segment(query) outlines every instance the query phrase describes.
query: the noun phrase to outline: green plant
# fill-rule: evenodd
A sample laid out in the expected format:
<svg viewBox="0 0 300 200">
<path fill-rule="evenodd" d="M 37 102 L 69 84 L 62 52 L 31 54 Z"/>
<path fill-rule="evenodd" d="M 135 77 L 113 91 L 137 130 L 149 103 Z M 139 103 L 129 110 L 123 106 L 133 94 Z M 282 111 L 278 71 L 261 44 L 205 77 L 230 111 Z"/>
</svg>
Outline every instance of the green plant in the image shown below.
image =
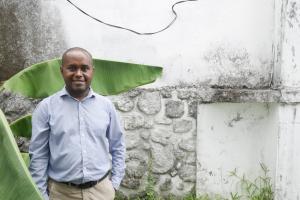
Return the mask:
<svg viewBox="0 0 300 200">
<path fill-rule="evenodd" d="M 147 168 L 147 181 L 145 190 L 146 196 L 145 195 L 145 200 L 158 200 L 158 198 L 155 191 L 154 186 L 155 184 L 153 174 L 153 158 L 151 152 L 150 153 L 149 160 Z"/>
<path fill-rule="evenodd" d="M 241 192 L 230 192 L 230 196 L 229 199 L 222 196 L 218 194 L 211 196 L 207 194 L 197 195 L 195 187 L 185 196 L 181 200 L 274 200 L 274 193 L 272 187 L 271 179 L 268 174 L 269 170 L 263 163 L 259 163 L 262 170 L 263 174 L 252 181 L 244 175 L 240 176 L 235 168 L 231 173 L 230 171 L 230 177 L 239 179 L 237 185 Z M 169 200 L 173 200 L 178 199 L 170 194 L 168 197 L 164 198 L 158 196 L 154 189 L 154 180 L 152 172 L 152 157 L 150 156 L 148 167 L 147 182 L 145 192 L 146 190 L 146 195 L 142 198 L 138 198 L 138 200 L 162 200 L 160 199 Z"/>
<path fill-rule="evenodd" d="M 264 174 L 258 177 L 253 181 L 250 180 L 244 175 L 241 176 L 237 174 L 237 170 L 236 169 L 230 173 L 231 176 L 236 178 L 240 181 L 238 183 L 240 186 L 242 194 L 241 195 L 235 194 L 234 197 L 236 197 L 231 199 L 233 200 L 237 199 L 258 200 L 273 200 L 274 198 L 274 193 L 272 187 L 271 179 L 268 175 L 269 170 L 268 169 L 263 163 L 260 163 L 260 166 Z"/>
<path fill-rule="evenodd" d="M 162 68 L 153 66 L 143 65 L 128 63 L 112 61 L 97 59 L 93 59 L 93 63 L 95 68 L 94 73 L 94 77 L 92 83 L 92 87 L 96 93 L 104 95 L 112 95 L 120 93 L 136 87 L 142 85 L 153 82 L 162 74 Z M 61 76 L 60 67 L 61 59 L 55 59 L 36 64 L 24 69 L 3 83 L 0 89 L 19 93 L 27 97 L 36 98 L 44 98 L 54 93 L 62 88 L 64 84 L 64 82 Z"/>
<path fill-rule="evenodd" d="M 23 160 L 16 143 L 11 130 L 5 117 L 0 109 L 0 150 L 1 154 L 0 159 L 0 198 L 15 200 L 20 200 L 18 199 L 27 200 L 41 200 L 43 199 L 39 191 L 35 185 Z"/>
</svg>

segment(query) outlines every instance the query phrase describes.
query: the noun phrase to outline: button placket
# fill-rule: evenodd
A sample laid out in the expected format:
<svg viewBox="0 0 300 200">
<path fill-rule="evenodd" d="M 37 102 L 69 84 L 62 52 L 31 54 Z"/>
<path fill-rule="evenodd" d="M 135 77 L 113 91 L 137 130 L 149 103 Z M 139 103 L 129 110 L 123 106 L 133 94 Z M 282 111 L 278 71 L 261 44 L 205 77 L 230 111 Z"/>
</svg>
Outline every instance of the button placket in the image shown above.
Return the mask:
<svg viewBox="0 0 300 200">
<path fill-rule="evenodd" d="M 87 175 L 86 168 L 87 163 L 86 152 L 86 146 L 85 129 L 85 125 L 84 120 L 82 107 L 82 103 L 80 101 L 79 104 L 79 130 L 81 138 L 81 146 L 82 162 L 83 177 L 83 181 L 85 179 Z"/>
</svg>

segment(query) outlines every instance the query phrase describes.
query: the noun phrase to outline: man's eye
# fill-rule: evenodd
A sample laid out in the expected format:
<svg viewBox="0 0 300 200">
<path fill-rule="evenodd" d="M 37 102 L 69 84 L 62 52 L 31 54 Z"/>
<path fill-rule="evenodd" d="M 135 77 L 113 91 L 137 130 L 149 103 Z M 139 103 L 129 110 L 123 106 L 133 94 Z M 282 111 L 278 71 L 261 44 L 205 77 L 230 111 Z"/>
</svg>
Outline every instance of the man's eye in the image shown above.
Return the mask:
<svg viewBox="0 0 300 200">
<path fill-rule="evenodd" d="M 76 67 L 73 66 L 69 66 L 67 69 L 70 71 L 74 72 L 75 70 L 76 72 Z"/>
<path fill-rule="evenodd" d="M 84 72 L 86 72 L 91 68 L 88 66 L 84 66 L 80 69 Z"/>
</svg>

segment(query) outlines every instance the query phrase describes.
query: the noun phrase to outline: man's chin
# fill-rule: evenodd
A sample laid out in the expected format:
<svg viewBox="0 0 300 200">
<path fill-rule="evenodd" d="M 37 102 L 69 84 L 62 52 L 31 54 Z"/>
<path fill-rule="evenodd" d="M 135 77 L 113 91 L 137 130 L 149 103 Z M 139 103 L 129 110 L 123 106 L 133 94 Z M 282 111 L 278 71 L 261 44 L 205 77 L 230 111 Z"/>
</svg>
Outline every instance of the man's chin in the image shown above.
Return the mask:
<svg viewBox="0 0 300 200">
<path fill-rule="evenodd" d="M 84 86 L 86 85 L 82 86 L 76 86 L 72 85 L 74 86 L 70 87 L 71 93 L 78 94 L 84 93 L 89 90 L 89 87 Z"/>
</svg>

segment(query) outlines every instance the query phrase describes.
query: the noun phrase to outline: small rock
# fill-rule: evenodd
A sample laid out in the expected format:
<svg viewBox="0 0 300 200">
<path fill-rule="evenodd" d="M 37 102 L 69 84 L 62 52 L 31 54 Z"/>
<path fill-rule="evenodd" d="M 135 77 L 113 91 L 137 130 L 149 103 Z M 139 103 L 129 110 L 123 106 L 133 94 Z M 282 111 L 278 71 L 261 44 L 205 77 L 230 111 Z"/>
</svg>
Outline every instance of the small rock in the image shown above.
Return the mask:
<svg viewBox="0 0 300 200">
<path fill-rule="evenodd" d="M 161 90 L 160 93 L 163 98 L 171 98 L 172 96 L 172 92 L 170 88 L 165 88 Z"/>
<path fill-rule="evenodd" d="M 147 129 L 150 129 L 154 127 L 154 124 L 153 119 L 148 119 L 147 121 L 146 119 L 143 127 Z"/>
<path fill-rule="evenodd" d="M 196 140 L 191 138 L 192 139 L 183 140 L 178 144 L 179 148 L 186 151 L 191 152 L 195 152 L 196 144 Z"/>
<path fill-rule="evenodd" d="M 159 188 L 160 190 L 161 191 L 170 191 L 172 188 L 172 180 L 170 178 L 166 178 L 164 182 L 164 183 L 161 184 Z"/>
<path fill-rule="evenodd" d="M 148 140 L 150 136 L 151 132 L 148 130 L 141 130 L 140 135 L 140 137 L 144 139 L 144 140 Z"/>
<path fill-rule="evenodd" d="M 155 123 L 157 124 L 168 125 L 172 124 L 172 119 L 165 117 L 158 117 L 160 118 L 155 118 Z"/>
<path fill-rule="evenodd" d="M 17 137 L 16 140 L 17 144 L 21 153 L 22 152 L 28 153 L 29 151 L 30 140 L 24 137 Z"/>
<path fill-rule="evenodd" d="M 183 191 L 184 189 L 184 184 L 183 183 L 179 183 L 177 187 L 176 187 L 179 191 Z"/>
<path fill-rule="evenodd" d="M 188 152 L 185 159 L 185 163 L 192 165 L 194 165 L 195 167 L 196 163 L 196 153 L 194 152 Z"/>
<path fill-rule="evenodd" d="M 173 169 L 174 170 L 171 170 L 169 174 L 170 174 L 171 177 L 175 177 L 178 173 L 177 170 Z"/>
<path fill-rule="evenodd" d="M 181 89 L 177 91 L 177 98 L 183 100 L 184 99 L 188 99 L 191 95 L 191 91 L 185 89 Z"/>
<path fill-rule="evenodd" d="M 182 101 L 178 101 L 171 100 L 167 101 L 166 106 L 166 116 L 170 117 L 171 118 L 179 118 L 183 116 L 184 112 L 184 105 Z"/>
<path fill-rule="evenodd" d="M 150 150 L 151 148 L 150 144 L 148 143 L 143 143 L 142 148 L 145 150 Z"/>
<path fill-rule="evenodd" d="M 185 133 L 191 130 L 192 128 L 192 121 L 190 120 L 182 120 L 178 121 L 175 121 L 173 127 L 173 131 L 176 133 Z"/>
<path fill-rule="evenodd" d="M 132 98 L 136 97 L 137 96 L 141 93 L 141 91 L 134 89 L 128 92 L 127 93 L 128 96 Z"/>
<path fill-rule="evenodd" d="M 126 149 L 129 150 L 133 149 L 139 146 L 141 142 L 140 141 L 140 137 L 138 137 L 136 132 L 126 132 L 125 135 L 126 145 Z"/>
<path fill-rule="evenodd" d="M 181 167 L 178 172 L 179 177 L 185 182 L 196 182 L 196 166 L 190 165 L 185 165 Z"/>
<path fill-rule="evenodd" d="M 141 183 L 141 180 L 128 177 L 127 178 L 126 174 L 121 183 L 121 187 L 122 186 L 129 189 L 138 189 Z"/>
<path fill-rule="evenodd" d="M 129 111 L 133 110 L 134 106 L 134 103 L 130 98 L 123 96 L 122 97 L 117 99 L 115 102 L 116 108 L 121 111 L 125 112 L 129 112 Z"/>
<path fill-rule="evenodd" d="M 127 130 L 132 130 L 136 129 L 141 128 L 143 127 L 145 122 L 144 118 L 141 114 L 137 113 L 133 113 L 135 114 L 132 114 L 128 116 L 124 117 L 124 129 Z"/>
<path fill-rule="evenodd" d="M 188 102 L 188 115 L 196 119 L 197 117 L 197 110 L 198 102 L 196 101 L 190 101 L 192 102 Z"/>
<path fill-rule="evenodd" d="M 140 110 L 144 113 L 148 115 L 152 115 L 156 114 L 160 111 L 161 107 L 161 100 L 159 92 L 155 91 L 156 92 L 143 92 L 139 97 L 137 105 L 139 109 Z"/>
<path fill-rule="evenodd" d="M 165 173 L 168 171 L 173 167 L 175 159 L 173 153 L 172 145 L 163 146 L 163 145 L 157 143 L 153 143 L 152 146 L 151 150 L 153 158 L 153 173 L 157 173 L 160 174 Z"/>
</svg>

